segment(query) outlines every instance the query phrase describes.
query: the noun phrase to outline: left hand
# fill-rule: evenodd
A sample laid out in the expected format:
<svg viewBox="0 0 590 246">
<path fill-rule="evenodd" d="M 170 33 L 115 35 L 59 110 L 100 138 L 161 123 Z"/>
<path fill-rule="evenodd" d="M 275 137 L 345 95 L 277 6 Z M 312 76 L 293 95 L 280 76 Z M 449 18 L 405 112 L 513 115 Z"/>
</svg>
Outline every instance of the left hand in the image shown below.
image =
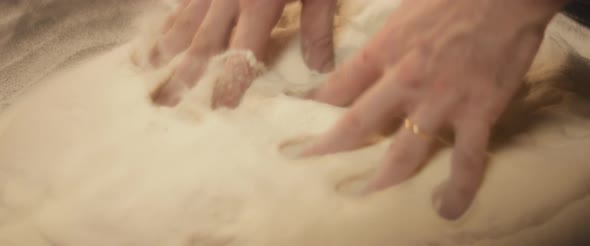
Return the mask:
<svg viewBox="0 0 590 246">
<path fill-rule="evenodd" d="M 313 96 L 315 100 L 341 106 L 352 104 L 351 108 L 335 126 L 304 152 L 304 156 L 319 155 L 355 149 L 371 143 L 375 136 L 395 125 L 399 125 L 399 120 L 407 117 L 422 134 L 417 134 L 411 129 L 398 129 L 394 142 L 386 156 L 383 165 L 367 188 L 367 192 L 378 191 L 400 183 L 414 175 L 433 153 L 436 141 L 434 137 L 445 128 L 450 128 L 455 136 L 451 175 L 433 194 L 433 202 L 439 213 L 447 219 L 457 219 L 470 207 L 484 176 L 487 148 L 491 129 L 521 85 L 522 78 L 529 67 L 542 40 L 544 31 L 550 19 L 566 1 L 496 0 L 414 0 L 402 2 L 383 29 L 376 35 L 362 51 L 338 69 L 330 78 Z"/>
<path fill-rule="evenodd" d="M 226 50 L 250 50 L 259 62 L 264 60 L 272 30 L 278 22 L 286 5 L 297 0 L 183 0 L 177 10 L 169 16 L 161 31 L 154 47 L 150 51 L 149 58 L 151 65 L 160 66 L 166 64 L 175 56 L 186 50 L 186 55 L 176 68 L 171 77 L 154 95 L 154 100 L 157 104 L 174 107 L 181 99 L 183 89 L 193 87 L 202 75 L 211 58 L 222 53 Z M 327 72 L 333 70 L 333 21 L 336 9 L 336 0 L 299 0 L 302 1 L 301 22 L 302 49 L 305 62 L 312 69 L 322 72 Z M 246 57 L 231 57 L 225 65 L 226 72 L 217 80 L 213 97 L 213 107 L 234 107 L 238 105 L 243 94 L 257 75 L 256 69 L 251 67 Z"/>
</svg>

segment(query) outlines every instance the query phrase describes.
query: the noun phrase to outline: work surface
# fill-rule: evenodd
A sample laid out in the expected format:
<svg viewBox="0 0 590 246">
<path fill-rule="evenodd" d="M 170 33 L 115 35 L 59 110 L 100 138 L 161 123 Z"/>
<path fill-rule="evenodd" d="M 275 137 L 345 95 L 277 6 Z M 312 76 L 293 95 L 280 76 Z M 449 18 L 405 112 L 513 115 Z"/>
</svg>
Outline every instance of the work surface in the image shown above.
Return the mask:
<svg viewBox="0 0 590 246">
<path fill-rule="evenodd" d="M 148 97 L 154 85 L 169 73 L 168 68 L 156 71 L 140 69 L 131 63 L 130 57 L 141 49 L 142 39 L 120 46 L 71 69 L 42 79 L 40 84 L 16 100 L 0 117 L 0 245 L 9 245 L 345 245 L 586 245 L 589 241 L 586 228 L 590 228 L 590 163 L 586 160 L 590 141 L 590 104 L 578 96 L 563 91 L 563 100 L 526 116 L 536 122 L 494 151 L 487 178 L 473 207 L 461 221 L 450 222 L 439 219 L 430 202 L 431 191 L 447 176 L 449 150 L 441 151 L 418 176 L 401 186 L 364 198 L 356 197 L 355 192 L 373 172 L 390 140 L 358 151 L 302 160 L 293 160 L 280 151 L 286 142 L 316 135 L 331 126 L 344 110 L 287 96 L 283 92 L 314 85 L 324 77 L 307 71 L 300 57 L 298 39 L 293 38 L 284 51 L 277 53 L 278 61 L 268 72 L 256 81 L 238 110 L 208 110 L 210 82 L 217 72 L 213 68 L 184 103 L 173 109 L 155 107 Z M 358 48 L 395 7 L 393 1 L 372 1 L 347 19 L 356 26 L 344 27 L 337 43 L 338 61 Z M 562 77 L 551 75 L 568 65 L 561 45 L 550 41 L 545 46 L 530 76 L 532 80 L 559 82 Z M 558 35 L 566 28 L 556 24 L 551 34 Z M 35 75 L 35 67 L 27 72 Z M 572 24 L 563 19 L 562 25 Z"/>
</svg>

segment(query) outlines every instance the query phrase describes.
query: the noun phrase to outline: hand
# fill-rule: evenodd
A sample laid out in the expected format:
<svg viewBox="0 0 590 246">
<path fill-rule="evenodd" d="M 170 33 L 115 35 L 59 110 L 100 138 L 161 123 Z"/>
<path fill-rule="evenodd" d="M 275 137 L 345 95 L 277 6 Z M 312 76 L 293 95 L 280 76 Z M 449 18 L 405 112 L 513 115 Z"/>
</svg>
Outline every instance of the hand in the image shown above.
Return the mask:
<svg viewBox="0 0 590 246">
<path fill-rule="evenodd" d="M 312 95 L 315 100 L 340 106 L 353 105 L 334 127 L 304 152 L 304 156 L 319 155 L 356 149 L 371 143 L 375 136 L 400 123 L 400 119 L 408 118 L 423 134 L 415 134 L 411 129 L 399 128 L 395 134 L 395 141 L 386 155 L 383 165 L 366 189 L 367 193 L 378 191 L 400 183 L 414 175 L 431 156 L 436 146 L 435 136 L 442 130 L 451 130 L 454 134 L 454 148 L 450 178 L 433 193 L 433 203 L 440 214 L 447 219 L 457 219 L 470 207 L 484 176 L 487 149 L 491 128 L 505 109 L 507 104 L 521 85 L 521 80 L 531 64 L 542 40 L 545 28 L 552 17 L 566 1 L 491 0 L 413 0 L 402 2 L 383 28 L 362 51 L 334 72 L 328 81 Z"/>
<path fill-rule="evenodd" d="M 228 49 L 235 50 L 251 50 L 259 61 L 263 61 L 272 30 L 279 20 L 286 4 L 295 0 L 183 0 L 179 7 L 166 21 L 156 45 L 151 52 L 150 57 L 151 63 L 156 66 L 168 63 L 176 55 L 186 50 L 188 55 L 180 63 L 171 77 L 155 95 L 153 100 L 162 105 L 173 106 L 180 101 L 182 89 L 192 87 L 203 73 L 210 59 Z M 334 65 L 332 40 L 333 22 L 336 6 L 336 0 L 302 0 L 303 4 L 302 11 L 301 29 L 303 42 L 303 51 L 306 63 L 312 69 L 322 72 L 331 71 Z M 222 76 L 218 82 L 214 93 L 213 106 L 225 106 L 232 107 L 237 106 L 241 97 L 256 75 L 256 71 L 250 67 L 246 59 L 237 59 L 226 63 L 229 76 Z"/>
</svg>

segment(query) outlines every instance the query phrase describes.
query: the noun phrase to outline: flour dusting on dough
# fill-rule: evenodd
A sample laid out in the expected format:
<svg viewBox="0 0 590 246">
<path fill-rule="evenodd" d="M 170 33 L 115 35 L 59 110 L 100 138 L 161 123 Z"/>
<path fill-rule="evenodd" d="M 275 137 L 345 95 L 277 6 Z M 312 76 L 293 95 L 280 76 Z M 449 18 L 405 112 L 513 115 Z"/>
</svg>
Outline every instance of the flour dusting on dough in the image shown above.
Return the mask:
<svg viewBox="0 0 590 246">
<path fill-rule="evenodd" d="M 291 15 L 274 33 L 271 56 L 264 72 L 251 86 L 237 110 L 210 110 L 211 95 L 224 55 L 212 64 L 197 86 L 187 91 L 183 102 L 173 109 L 153 105 L 150 95 L 174 69 L 176 62 L 157 70 L 141 64 L 143 46 L 149 39 L 141 38 L 47 79 L 42 86 L 25 95 L 0 117 L 0 244 L 24 246 L 67 245 L 225 246 L 424 245 L 535 245 L 571 245 L 587 238 L 590 215 L 587 196 L 590 191 L 590 167 L 587 160 L 587 148 L 590 142 L 590 120 L 572 110 L 590 109 L 590 104 L 572 93 L 559 91 L 564 100 L 547 102 L 534 96 L 515 102 L 511 109 L 540 119 L 494 151 L 486 179 L 474 205 L 460 222 L 449 222 L 440 219 L 431 205 L 431 192 L 447 177 L 451 150 L 444 149 L 414 178 L 399 186 L 371 196 L 361 198 L 355 195 L 375 173 L 392 139 L 355 151 L 305 159 L 292 158 L 285 153 L 285 147 L 306 142 L 307 137 L 322 134 L 337 121 L 345 109 L 285 95 L 293 91 L 300 92 L 318 86 L 326 77 L 308 70 L 301 57 L 299 37 Z M 338 63 L 359 49 L 386 20 L 399 1 L 379 0 L 342 3 L 342 22 L 336 38 L 336 54 Z M 548 62 L 554 52 L 541 52 L 532 70 L 558 71 L 562 65 Z M 544 43 L 544 51 L 550 51 L 557 45 L 549 40 Z M 530 83 L 533 90 L 545 94 L 535 83 Z M 543 73 L 530 73 L 539 79 Z"/>
</svg>

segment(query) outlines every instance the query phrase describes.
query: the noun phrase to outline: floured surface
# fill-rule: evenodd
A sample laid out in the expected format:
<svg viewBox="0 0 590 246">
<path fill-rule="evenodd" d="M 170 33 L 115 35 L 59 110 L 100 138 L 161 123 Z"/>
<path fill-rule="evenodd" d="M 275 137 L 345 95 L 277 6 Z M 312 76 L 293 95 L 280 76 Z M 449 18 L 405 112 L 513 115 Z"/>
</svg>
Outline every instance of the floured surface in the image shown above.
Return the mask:
<svg viewBox="0 0 590 246">
<path fill-rule="evenodd" d="M 129 58 L 134 49 L 134 43 L 117 49 L 78 68 L 55 77 L 25 96 L 0 118 L 0 245 L 256 245 L 583 245 L 589 223 L 590 165 L 586 158 L 590 141 L 590 120 L 584 116 L 590 107 L 586 102 L 571 96 L 562 104 L 549 107 L 536 114 L 539 123 L 504 147 L 494 152 L 487 178 L 473 207 L 461 221 L 449 222 L 439 219 L 430 202 L 430 193 L 448 174 L 449 150 L 442 151 L 417 177 L 402 185 L 366 198 L 354 197 L 355 188 L 363 184 L 380 162 L 389 141 L 354 152 L 303 160 L 290 160 L 279 151 L 281 145 L 291 140 L 318 134 L 330 127 L 342 113 L 342 109 L 285 96 L 281 92 L 304 87 L 323 78 L 305 69 L 295 39 L 268 73 L 256 81 L 238 110 L 212 112 L 206 109 L 207 77 L 191 94 L 191 98 L 175 109 L 154 108 L 149 98 L 149 89 L 159 73 L 143 72 L 132 66 Z M 353 20 L 361 28 L 374 31 L 388 11 L 377 3 L 373 3 Z M 364 41 L 356 28 L 351 28 L 339 39 L 337 53 L 341 58 L 361 46 Z"/>
</svg>

